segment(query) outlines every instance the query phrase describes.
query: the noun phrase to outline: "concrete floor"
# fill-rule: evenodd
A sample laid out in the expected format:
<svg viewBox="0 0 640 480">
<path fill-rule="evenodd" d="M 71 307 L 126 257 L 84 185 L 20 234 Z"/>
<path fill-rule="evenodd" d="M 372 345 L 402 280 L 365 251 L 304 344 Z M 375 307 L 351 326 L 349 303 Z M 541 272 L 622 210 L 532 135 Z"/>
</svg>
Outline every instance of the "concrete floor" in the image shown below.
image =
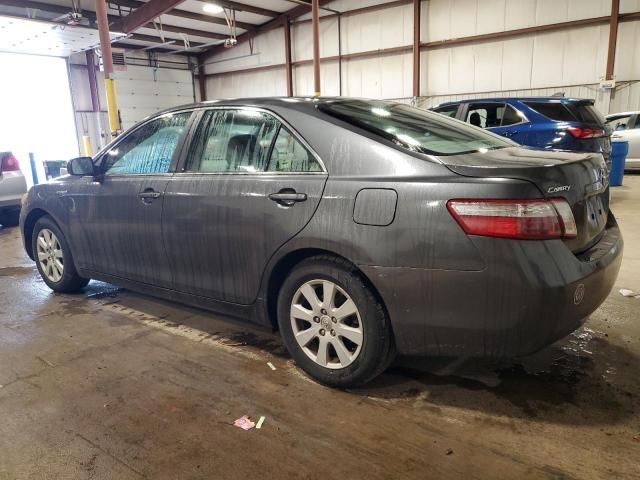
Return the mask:
<svg viewBox="0 0 640 480">
<path fill-rule="evenodd" d="M 22 250 L 17 229 L 0 230 L 0 479 L 72 478 L 77 479 L 166 479 L 411 478 L 542 478 L 563 479 L 640 478 L 640 299 L 622 297 L 620 287 L 640 291 L 640 176 L 629 176 L 613 193 L 613 209 L 622 226 L 626 242 L 625 257 L 617 285 L 607 300 L 580 331 L 534 356 L 508 365 L 495 366 L 478 361 L 402 359 L 369 387 L 345 392 L 321 387 L 302 375 L 284 352 L 278 336 L 207 313 L 92 282 L 82 295 L 56 295 L 49 291 Z M 255 419 L 267 416 L 262 430 L 243 431 L 231 425 L 235 419 L 246 414 Z"/>
</svg>

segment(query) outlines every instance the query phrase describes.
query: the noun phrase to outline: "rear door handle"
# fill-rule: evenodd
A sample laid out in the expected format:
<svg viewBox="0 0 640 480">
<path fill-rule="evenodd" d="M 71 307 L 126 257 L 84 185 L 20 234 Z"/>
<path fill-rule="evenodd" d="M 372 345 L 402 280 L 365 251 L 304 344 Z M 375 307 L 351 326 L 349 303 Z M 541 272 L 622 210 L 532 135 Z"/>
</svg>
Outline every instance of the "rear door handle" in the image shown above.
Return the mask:
<svg viewBox="0 0 640 480">
<path fill-rule="evenodd" d="M 284 206 L 291 206 L 298 202 L 302 202 L 307 200 L 307 194 L 303 193 L 298 193 L 292 189 L 283 189 L 276 193 L 272 193 L 268 195 L 269 199 L 275 202 Z"/>
</svg>

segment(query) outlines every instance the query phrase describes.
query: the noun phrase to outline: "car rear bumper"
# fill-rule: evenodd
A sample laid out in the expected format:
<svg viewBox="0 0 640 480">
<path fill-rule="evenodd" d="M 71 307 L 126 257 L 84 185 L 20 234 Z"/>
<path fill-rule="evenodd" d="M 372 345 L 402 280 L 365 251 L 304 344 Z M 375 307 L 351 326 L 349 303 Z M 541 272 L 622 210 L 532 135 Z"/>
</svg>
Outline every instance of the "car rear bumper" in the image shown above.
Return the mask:
<svg viewBox="0 0 640 480">
<path fill-rule="evenodd" d="M 22 196 L 27 192 L 27 186 L 25 178 L 20 172 L 6 172 L 0 176 L 0 208 L 15 207 L 20 208 Z"/>
<path fill-rule="evenodd" d="M 625 170 L 640 170 L 640 158 L 627 158 L 625 161 Z"/>
<path fill-rule="evenodd" d="M 459 355 L 501 358 L 518 356 L 532 353 L 567 335 L 579 327 L 606 298 L 613 287 L 622 260 L 623 240 L 615 220 L 611 214 L 606 230 L 600 241 L 588 251 L 576 256 L 560 240 L 546 241 L 522 241 L 477 237 L 471 238 L 486 259 L 488 267 L 480 271 L 433 270 L 368 266 L 360 266 L 380 292 L 390 316 L 399 353 L 416 355 Z"/>
</svg>

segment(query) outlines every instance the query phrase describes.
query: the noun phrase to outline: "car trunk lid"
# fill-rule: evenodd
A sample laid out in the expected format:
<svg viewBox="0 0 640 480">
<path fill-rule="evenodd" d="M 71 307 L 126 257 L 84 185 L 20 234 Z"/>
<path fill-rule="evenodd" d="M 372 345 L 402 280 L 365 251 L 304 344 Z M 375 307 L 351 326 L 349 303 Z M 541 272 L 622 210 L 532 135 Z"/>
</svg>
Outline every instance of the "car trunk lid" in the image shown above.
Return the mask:
<svg viewBox="0 0 640 480">
<path fill-rule="evenodd" d="M 599 239 L 606 225 L 609 209 L 608 173 L 602 155 L 595 153 L 548 152 L 518 147 L 506 148 L 439 157 L 441 162 L 455 173 L 468 177 L 508 178 L 528 181 L 536 185 L 544 198 L 565 198 L 572 210 L 578 230 L 577 237 L 564 240 L 567 245 L 573 252 L 578 253 L 590 248 Z"/>
</svg>

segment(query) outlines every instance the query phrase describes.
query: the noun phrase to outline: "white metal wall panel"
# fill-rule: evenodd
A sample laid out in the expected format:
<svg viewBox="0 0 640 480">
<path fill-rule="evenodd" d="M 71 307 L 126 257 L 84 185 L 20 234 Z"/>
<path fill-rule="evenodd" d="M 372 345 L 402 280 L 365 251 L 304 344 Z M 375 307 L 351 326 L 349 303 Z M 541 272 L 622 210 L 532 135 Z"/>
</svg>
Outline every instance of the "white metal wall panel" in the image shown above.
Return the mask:
<svg viewBox="0 0 640 480">
<path fill-rule="evenodd" d="M 352 53 L 407 45 L 413 42 L 413 16 L 411 4 L 408 4 L 345 17 L 341 20 L 342 42 L 342 53 Z M 334 43 L 337 43 L 337 35 L 333 35 Z"/>
<path fill-rule="evenodd" d="M 412 78 L 411 74 L 412 58 L 410 54 L 391 55 L 374 58 L 353 59 L 343 63 L 343 96 L 375 98 L 398 98 L 411 96 L 411 86 Z"/>
<path fill-rule="evenodd" d="M 635 81 L 637 82 L 625 83 L 617 86 L 611 98 L 610 113 L 615 113 L 629 111 L 640 111 L 640 81 Z"/>
<path fill-rule="evenodd" d="M 338 62 L 322 62 L 320 70 L 321 86 L 321 94 L 325 96 L 339 96 L 339 90 L 338 77 L 339 73 Z M 296 66 L 293 73 L 294 83 L 294 91 L 297 96 L 310 96 L 314 95 L 314 85 L 313 66 L 310 64 Z M 284 78 L 285 73 L 283 70 L 281 74 Z"/>
<path fill-rule="evenodd" d="M 436 49 L 421 52 L 421 94 L 436 98 L 495 94 L 542 95 L 561 90 L 575 96 L 597 98 L 602 111 L 608 110 L 608 101 L 595 86 L 605 74 L 609 25 L 592 25 L 563 30 Z M 422 2 L 422 41 L 432 41 L 609 15 L 611 0 L 429 0 Z M 381 98 L 403 98 L 411 96 L 412 69 L 411 54 L 343 60 L 342 95 Z M 411 44 L 413 31 L 412 4 L 360 14 L 345 16 L 342 21 L 342 52 L 346 54 Z M 229 74 L 207 81 L 211 98 L 264 95 L 284 95 L 286 91 L 284 69 Z M 250 56 L 248 43 L 223 52 L 207 68 L 208 74 L 263 65 L 284 63 L 283 31 L 275 29 L 254 40 L 254 55 Z M 640 21 L 620 23 L 615 74 L 618 81 L 640 80 Z M 294 61 L 311 59 L 311 25 L 307 22 L 292 25 L 292 52 Z M 337 55 L 337 18 L 321 21 L 321 57 Z M 294 68 L 294 92 L 299 95 L 313 94 L 312 66 L 305 65 Z M 338 95 L 337 62 L 323 62 L 321 69 L 322 94 Z M 327 5 L 338 10 L 350 10 L 379 3 L 372 0 L 338 0 Z M 621 12 L 640 11 L 640 0 L 621 0 Z M 616 93 L 612 105 L 622 103 L 626 93 Z M 637 92 L 636 88 L 629 87 L 626 91 Z M 629 103 L 636 102 L 629 93 Z"/>
<path fill-rule="evenodd" d="M 313 58 L 312 33 L 312 27 L 310 22 L 296 23 L 291 26 L 292 56 L 293 61 L 306 60 Z M 333 56 L 338 55 L 338 23 L 337 18 L 331 17 L 320 22 L 320 57 Z"/>
<path fill-rule="evenodd" d="M 474 90 L 485 91 L 497 88 L 502 88 L 502 77 L 505 70 L 503 58 L 504 50 L 504 44 L 500 42 L 495 42 L 483 48 L 473 48 L 474 56 Z"/>
<path fill-rule="evenodd" d="M 476 34 L 485 34 L 505 30 L 505 16 L 506 0 L 484 0 L 477 10 L 477 27 Z"/>
<path fill-rule="evenodd" d="M 425 28 L 421 33 L 421 41 L 435 41 L 503 31 L 609 15 L 611 5 L 609 0 L 444 0 L 430 0 L 422 3 L 422 14 L 427 19 Z"/>
<path fill-rule="evenodd" d="M 422 52 L 422 68 L 426 70 L 426 86 L 423 74 L 421 94 L 432 95 L 504 90 L 548 87 L 556 85 L 586 84 L 598 81 L 603 77 L 605 69 L 608 26 L 588 26 L 565 31 L 542 33 L 529 36 L 435 49 Z"/>
<path fill-rule="evenodd" d="M 499 88 L 508 90 L 526 88 L 531 87 L 531 78 L 534 42 L 535 40 L 533 36 L 525 36 L 516 38 L 508 39 L 502 42 L 503 48 L 503 67 L 501 73 L 501 83 Z"/>
<path fill-rule="evenodd" d="M 120 110 L 123 128 L 128 128 L 144 118 L 167 108 L 193 102 L 193 86 L 191 72 L 187 70 L 167 69 L 154 69 L 149 67 L 135 66 L 128 66 L 126 71 L 114 73 L 119 110 Z"/>
<path fill-rule="evenodd" d="M 282 28 L 276 28 L 255 37 L 253 42 L 242 42 L 233 48 L 227 49 L 218 54 L 215 58 L 205 65 L 205 70 L 207 74 L 238 70 L 245 68 L 281 64 L 285 62 L 284 47 L 284 33 Z M 253 53 L 251 50 L 251 43 L 253 46 Z"/>
<path fill-rule="evenodd" d="M 616 80 L 640 80 L 640 22 L 635 22 L 624 22 L 619 25 L 618 38 L 614 75 Z"/>
<path fill-rule="evenodd" d="M 640 11 L 640 0 L 620 0 L 620 12 L 623 13 L 628 13 Z"/>
<path fill-rule="evenodd" d="M 286 82 L 284 68 L 275 68 L 277 69 L 254 72 L 235 72 L 211 77 L 207 78 L 206 88 L 208 100 L 219 99 L 245 97 L 282 96 L 286 95 Z"/>
<path fill-rule="evenodd" d="M 505 4 L 504 19 L 505 30 L 510 30 L 534 26 L 536 17 L 536 0 L 519 0 L 515 2 L 507 0 Z"/>
<path fill-rule="evenodd" d="M 391 2 L 396 0 L 386 0 L 382 1 L 372 0 L 337 0 L 331 2 L 324 5 L 323 6 L 339 11 L 344 11 L 367 7 Z M 311 18 L 311 12 L 310 12 L 298 18 L 307 20 Z M 320 15 L 323 16 L 330 14 L 327 10 L 320 9 Z"/>
</svg>

